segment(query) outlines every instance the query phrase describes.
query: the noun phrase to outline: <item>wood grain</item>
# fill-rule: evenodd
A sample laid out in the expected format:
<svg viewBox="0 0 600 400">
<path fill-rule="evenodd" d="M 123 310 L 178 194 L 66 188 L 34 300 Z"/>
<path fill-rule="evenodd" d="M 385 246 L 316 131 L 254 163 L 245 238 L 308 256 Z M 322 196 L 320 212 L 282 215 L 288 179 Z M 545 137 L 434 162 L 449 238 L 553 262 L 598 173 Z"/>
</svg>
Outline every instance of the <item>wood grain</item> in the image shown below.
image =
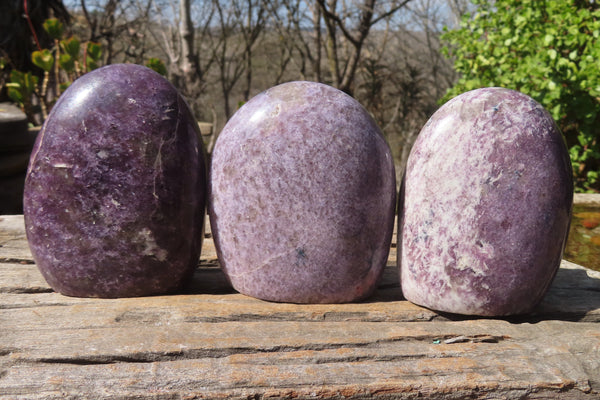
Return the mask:
<svg viewBox="0 0 600 400">
<path fill-rule="evenodd" d="M 404 301 L 399 288 L 393 252 L 377 293 L 363 303 L 331 305 L 303 305 L 263 302 L 232 291 L 219 267 L 211 239 L 206 239 L 200 266 L 182 294 L 128 299 L 86 299 L 66 297 L 52 291 L 39 274 L 28 250 L 21 216 L 0 217 L 0 399 L 142 399 L 251 398 L 410 399 L 418 397 L 436 399 L 549 399 L 600 399 L 600 274 L 564 261 L 551 289 L 533 314 L 506 319 L 482 319 L 440 314 Z"/>
</svg>

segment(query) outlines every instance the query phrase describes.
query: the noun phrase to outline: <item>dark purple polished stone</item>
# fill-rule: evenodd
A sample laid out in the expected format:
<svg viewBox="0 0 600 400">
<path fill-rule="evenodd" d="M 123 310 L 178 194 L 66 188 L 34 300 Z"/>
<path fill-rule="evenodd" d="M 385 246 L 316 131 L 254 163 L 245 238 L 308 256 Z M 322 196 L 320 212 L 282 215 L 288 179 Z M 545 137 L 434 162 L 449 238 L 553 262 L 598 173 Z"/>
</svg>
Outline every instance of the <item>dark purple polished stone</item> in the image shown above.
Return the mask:
<svg viewBox="0 0 600 400">
<path fill-rule="evenodd" d="M 422 130 L 409 157 L 398 209 L 404 217 L 399 219 L 399 263 L 402 289 L 407 300 L 435 310 L 472 315 L 495 316 L 528 313 L 541 300 L 559 267 L 570 221 L 573 195 L 572 171 L 568 153 L 561 134 L 548 113 L 530 97 L 515 91 L 499 88 L 485 88 L 464 93 L 445 104 L 430 119 Z"/>
<path fill-rule="evenodd" d="M 355 301 L 366 297 L 373 291 L 387 260 L 393 227 L 396 192 L 394 166 L 390 150 L 379 129 L 359 103 L 339 90 L 322 84 L 307 82 L 292 82 L 274 87 L 256 96 L 243 106 L 229 121 L 218 138 L 212 157 L 209 208 L 212 230 L 221 265 L 236 290 L 251 296 L 272 301 L 303 303 L 331 303 Z"/>
<path fill-rule="evenodd" d="M 104 67 L 84 75 L 72 84 L 59 99 L 44 124 L 32 153 L 25 185 L 24 210 L 27 236 L 36 264 L 52 288 L 65 295 L 84 297 L 125 297 L 161 294 L 177 290 L 192 273 L 197 264 L 201 247 L 206 195 L 206 169 L 203 150 L 197 139 L 197 125 L 186 103 L 170 83 L 154 71 L 138 65 L 117 64 Z"/>
</svg>

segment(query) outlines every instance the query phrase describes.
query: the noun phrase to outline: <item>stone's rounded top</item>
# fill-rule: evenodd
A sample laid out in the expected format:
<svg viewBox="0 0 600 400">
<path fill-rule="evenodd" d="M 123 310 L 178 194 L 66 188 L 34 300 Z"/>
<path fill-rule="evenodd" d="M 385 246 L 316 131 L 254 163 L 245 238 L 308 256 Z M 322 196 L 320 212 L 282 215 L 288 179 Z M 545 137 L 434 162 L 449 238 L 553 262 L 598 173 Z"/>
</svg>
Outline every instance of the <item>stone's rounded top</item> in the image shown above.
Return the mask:
<svg viewBox="0 0 600 400">
<path fill-rule="evenodd" d="M 350 104 L 361 107 L 360 103 L 351 96 L 340 90 L 324 83 L 309 81 L 292 81 L 283 83 L 270 88 L 261 93 L 262 94 L 284 101 L 290 105 L 304 103 L 307 98 L 312 99 L 321 104 L 326 103 L 328 104 L 337 103 L 341 100 Z"/>
<path fill-rule="evenodd" d="M 430 169 L 422 169 L 430 158 L 439 163 L 440 168 L 448 168 L 458 171 L 471 168 L 468 163 L 464 163 L 465 159 L 476 164 L 476 168 L 486 168 L 482 162 L 499 163 L 512 163 L 514 177 L 523 178 L 524 171 L 526 177 L 537 170 L 527 167 L 538 165 L 539 154 L 547 153 L 545 157 L 553 159 L 556 164 L 552 171 L 561 171 L 566 186 L 565 192 L 572 194 L 573 190 L 571 162 L 561 132 L 551 116 L 543 106 L 528 95 L 509 89 L 497 87 L 490 87 L 472 90 L 455 97 L 438 109 L 427 122 L 416 139 L 407 163 L 408 173 L 419 174 Z M 498 177 L 505 181 L 510 178 L 511 174 L 499 175 L 496 170 Z M 546 171 L 538 170 L 543 177 Z"/>
<path fill-rule="evenodd" d="M 126 64 L 112 64 L 104 66 L 89 72 L 81 76 L 70 85 L 67 91 L 77 90 L 81 90 L 82 86 L 94 85 L 94 90 L 107 90 L 104 88 L 122 88 L 117 92 L 120 93 L 131 87 L 139 89 L 147 88 L 147 90 L 158 84 L 164 85 L 174 89 L 173 85 L 164 77 L 153 70 L 145 66 L 134 64 Z"/>
<path fill-rule="evenodd" d="M 454 97 L 448 101 L 448 103 L 455 101 L 466 101 L 466 99 L 470 99 L 479 98 L 483 100 L 488 99 L 497 99 L 504 100 L 508 98 L 519 99 L 538 104 L 533 98 L 519 91 L 502 87 L 483 87 L 464 92 Z"/>
<path fill-rule="evenodd" d="M 134 113 L 136 109 L 140 110 L 146 107 L 154 107 L 159 103 L 173 101 L 179 96 L 176 88 L 165 78 L 148 67 L 134 64 L 111 64 L 86 73 L 72 83 L 61 96 L 50 113 L 49 117 L 58 112 L 65 113 L 71 118 L 78 120 L 84 119 L 89 112 L 90 97 L 103 98 L 108 100 L 102 104 L 94 103 L 100 113 L 114 113 L 117 108 L 121 108 L 121 113 Z M 148 115 L 149 119 L 155 115 Z"/>
<path fill-rule="evenodd" d="M 486 87 L 472 90 L 461 94 L 451 99 L 436 111 L 422 130 L 421 134 L 431 134 L 432 129 L 428 128 L 432 122 L 437 121 L 439 125 L 435 128 L 439 133 L 450 132 L 451 124 L 457 124 L 460 129 L 470 129 L 472 134 L 479 134 L 490 135 L 494 132 L 504 133 L 504 137 L 511 136 L 519 136 L 523 134 L 551 135 L 557 138 L 561 137 L 560 131 L 551 116 L 543 106 L 531 97 L 515 90 L 498 87 Z M 522 126 L 516 124 L 526 118 L 528 123 Z"/>
<path fill-rule="evenodd" d="M 291 81 L 270 88 L 260 93 L 251 99 L 232 116 L 218 138 L 217 143 L 244 138 L 250 140 L 261 138 L 262 141 L 269 136 L 269 140 L 287 140 L 291 137 L 299 137 L 308 130 L 314 129 L 332 137 L 343 135 L 351 136 L 357 139 L 362 135 L 371 134 L 383 137 L 379 127 L 358 101 L 340 90 L 325 84 L 307 81 Z M 223 148 L 227 146 L 217 146 Z"/>
</svg>

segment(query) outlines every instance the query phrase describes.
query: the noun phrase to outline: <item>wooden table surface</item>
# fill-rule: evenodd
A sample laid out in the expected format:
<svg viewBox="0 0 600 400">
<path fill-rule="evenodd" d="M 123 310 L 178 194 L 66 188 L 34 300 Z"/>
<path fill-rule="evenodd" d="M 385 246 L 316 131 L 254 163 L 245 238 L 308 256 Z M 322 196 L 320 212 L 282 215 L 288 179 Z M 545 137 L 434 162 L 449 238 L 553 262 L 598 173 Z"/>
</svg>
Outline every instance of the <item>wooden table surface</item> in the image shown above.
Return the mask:
<svg viewBox="0 0 600 400">
<path fill-rule="evenodd" d="M 264 302 L 236 293 L 227 284 L 218 264 L 211 239 L 205 240 L 200 267 L 184 294 L 126 299 L 92 299 L 65 297 L 52 291 L 37 270 L 27 246 L 22 216 L 0 216 L 0 399 L 98 399 L 293 398 L 410 399 L 418 397 L 436 399 L 600 399 L 600 273 L 564 261 L 549 292 L 533 314 L 509 319 L 468 318 L 436 313 L 403 300 L 398 284 L 394 246 L 381 284 L 374 296 L 362 303 L 334 305 L 299 305 Z"/>
</svg>

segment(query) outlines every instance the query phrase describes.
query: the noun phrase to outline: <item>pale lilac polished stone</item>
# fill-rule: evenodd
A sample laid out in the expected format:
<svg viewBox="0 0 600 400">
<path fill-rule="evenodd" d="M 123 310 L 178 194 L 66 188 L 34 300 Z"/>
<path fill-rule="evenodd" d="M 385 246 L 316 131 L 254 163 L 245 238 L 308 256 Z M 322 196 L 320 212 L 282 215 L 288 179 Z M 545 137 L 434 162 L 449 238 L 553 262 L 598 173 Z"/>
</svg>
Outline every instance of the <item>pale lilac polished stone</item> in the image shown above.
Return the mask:
<svg viewBox="0 0 600 400">
<path fill-rule="evenodd" d="M 209 208 L 212 230 L 221 265 L 235 289 L 245 294 L 266 300 L 301 303 L 328 303 L 349 302 L 365 298 L 373 291 L 386 263 L 392 234 L 396 196 L 394 165 L 390 150 L 379 129 L 359 103 L 339 90 L 322 84 L 309 82 L 292 82 L 271 88 L 250 100 L 230 120 L 218 138 L 212 157 Z"/>
<path fill-rule="evenodd" d="M 573 193 L 572 169 L 564 141 L 551 116 L 533 99 L 518 92 L 500 88 L 486 88 L 465 93 L 448 102 L 433 115 L 422 130 L 410 154 L 399 200 L 399 264 L 403 294 L 409 301 L 436 310 L 462 314 L 494 316 L 528 313 L 541 300 L 559 267 L 570 221 Z"/>
<path fill-rule="evenodd" d="M 115 64 L 104 67 L 84 75 L 72 84 L 53 108 L 40 133 L 32 154 L 25 185 L 24 210 L 27 236 L 36 264 L 52 288 L 66 295 L 85 297 L 125 297 L 161 294 L 178 290 L 196 267 L 201 247 L 206 195 L 206 169 L 203 150 L 197 139 L 197 125 L 185 101 L 168 81 L 150 69 L 136 65 Z"/>
</svg>

